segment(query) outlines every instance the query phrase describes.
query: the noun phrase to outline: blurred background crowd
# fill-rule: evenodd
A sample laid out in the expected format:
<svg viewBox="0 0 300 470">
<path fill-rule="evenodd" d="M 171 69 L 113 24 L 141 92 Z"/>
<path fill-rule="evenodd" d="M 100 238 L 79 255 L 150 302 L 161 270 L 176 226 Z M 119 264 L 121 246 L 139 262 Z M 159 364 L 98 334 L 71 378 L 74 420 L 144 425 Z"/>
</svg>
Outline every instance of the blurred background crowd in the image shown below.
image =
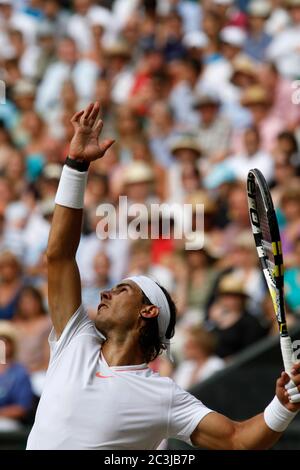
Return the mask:
<svg viewBox="0 0 300 470">
<path fill-rule="evenodd" d="M 277 333 L 272 306 L 259 268 L 248 216 L 245 182 L 248 170 L 254 167 L 261 169 L 271 187 L 280 224 L 286 265 L 286 298 L 289 325 L 296 323 L 300 313 L 300 0 L 64 0 L 0 0 L 0 173 L 0 345 L 6 344 L 6 364 L 0 364 L 0 428 L 13 428 L 32 419 L 32 411 L 40 396 L 48 360 L 47 338 L 51 327 L 47 303 L 47 270 L 45 253 L 54 205 L 54 197 L 73 130 L 70 120 L 73 114 L 92 100 L 100 100 L 104 122 L 103 137 L 115 138 L 116 142 L 105 158 L 92 164 L 86 193 L 83 232 L 78 254 L 83 290 L 83 301 L 91 318 L 95 315 L 101 290 L 109 288 L 127 274 L 151 274 L 172 293 L 178 307 L 178 327 L 172 346 L 175 363 L 170 365 L 162 356 L 151 365 L 154 369 L 171 376 L 185 389 L 225 367 L 239 352 L 260 339 Z M 118 211 L 119 195 L 126 195 L 131 203 L 190 203 L 196 212 L 197 204 L 205 204 L 205 243 L 203 249 L 185 249 L 185 239 L 176 239 L 171 223 L 171 237 L 166 239 L 161 215 L 157 239 L 99 239 L 96 230 L 100 219 L 96 211 L 100 203 L 112 203 Z"/>
</svg>

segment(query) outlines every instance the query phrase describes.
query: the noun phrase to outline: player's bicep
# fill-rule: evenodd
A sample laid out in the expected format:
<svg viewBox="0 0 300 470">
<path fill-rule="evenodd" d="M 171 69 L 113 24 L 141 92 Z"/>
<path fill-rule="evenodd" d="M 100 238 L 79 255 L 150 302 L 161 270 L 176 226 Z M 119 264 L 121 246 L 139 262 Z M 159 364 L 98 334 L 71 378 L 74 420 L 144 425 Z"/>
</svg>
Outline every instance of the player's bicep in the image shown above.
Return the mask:
<svg viewBox="0 0 300 470">
<path fill-rule="evenodd" d="M 78 267 L 75 259 L 62 259 L 48 262 L 48 297 L 50 312 L 53 324 L 57 337 L 59 337 L 70 318 L 79 307 L 81 304 L 81 282 Z"/>
<path fill-rule="evenodd" d="M 228 449 L 226 450 L 234 449 L 235 445 L 236 425 L 237 423 L 220 414 L 215 412 L 212 412 L 208 414 L 201 420 L 191 436 L 191 441 L 194 446 L 207 449 L 220 450 Z"/>
</svg>

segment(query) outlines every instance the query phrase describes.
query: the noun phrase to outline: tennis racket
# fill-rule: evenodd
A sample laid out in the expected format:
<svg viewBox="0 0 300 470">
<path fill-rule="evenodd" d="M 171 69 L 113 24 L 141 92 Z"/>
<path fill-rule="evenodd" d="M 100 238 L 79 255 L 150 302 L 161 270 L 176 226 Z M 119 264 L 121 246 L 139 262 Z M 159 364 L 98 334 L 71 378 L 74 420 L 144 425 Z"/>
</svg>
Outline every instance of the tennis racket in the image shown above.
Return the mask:
<svg viewBox="0 0 300 470">
<path fill-rule="evenodd" d="M 247 184 L 249 215 L 255 242 L 259 258 L 272 300 L 278 323 L 279 328 L 281 349 L 285 371 L 290 374 L 293 362 L 293 350 L 290 335 L 289 337 L 286 321 L 284 299 L 284 269 L 279 227 L 270 192 L 265 179 L 261 172 L 257 169 L 252 169 L 248 174 Z"/>
</svg>

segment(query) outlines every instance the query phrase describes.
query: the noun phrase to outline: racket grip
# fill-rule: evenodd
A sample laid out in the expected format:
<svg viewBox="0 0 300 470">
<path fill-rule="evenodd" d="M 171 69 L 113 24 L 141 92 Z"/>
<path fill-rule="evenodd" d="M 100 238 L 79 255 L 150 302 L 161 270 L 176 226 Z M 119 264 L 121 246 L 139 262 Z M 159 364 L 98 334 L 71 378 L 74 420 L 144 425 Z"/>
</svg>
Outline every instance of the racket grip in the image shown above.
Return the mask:
<svg viewBox="0 0 300 470">
<path fill-rule="evenodd" d="M 291 340 L 290 336 L 286 336 L 284 337 L 280 337 L 280 343 L 283 360 L 285 372 L 287 372 L 290 376 L 290 373 L 292 369 L 293 363 L 293 349 Z"/>
</svg>

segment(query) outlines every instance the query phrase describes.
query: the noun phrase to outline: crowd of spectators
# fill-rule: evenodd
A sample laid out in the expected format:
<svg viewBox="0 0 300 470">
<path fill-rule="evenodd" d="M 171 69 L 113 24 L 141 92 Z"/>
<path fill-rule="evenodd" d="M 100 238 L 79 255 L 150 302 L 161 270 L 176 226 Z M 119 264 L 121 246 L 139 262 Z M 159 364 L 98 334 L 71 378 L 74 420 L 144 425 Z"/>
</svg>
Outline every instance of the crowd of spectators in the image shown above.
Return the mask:
<svg viewBox="0 0 300 470">
<path fill-rule="evenodd" d="M 54 206 L 54 198 L 73 130 L 70 120 L 73 114 L 91 101 L 100 100 L 104 126 L 102 135 L 117 140 L 104 159 L 92 164 L 86 192 L 83 230 L 77 258 L 82 279 L 83 301 L 91 318 L 95 315 L 101 290 L 109 288 L 126 275 L 145 274 L 154 276 L 174 297 L 178 310 L 177 332 L 172 342 L 174 365 L 160 357 L 151 366 L 172 377 L 186 389 L 222 368 L 241 350 L 268 335 L 277 334 L 272 308 L 259 267 L 249 223 L 245 183 L 249 168 L 261 168 L 271 188 L 281 229 L 286 266 L 286 298 L 289 325 L 298 321 L 300 310 L 300 0 L 11 0 L 0 0 L 0 340 L 6 344 L 7 364 L 0 363 L 0 428 L 25 420 L 34 400 L 40 396 L 48 360 L 47 338 L 51 327 L 47 302 L 47 271 L 46 248 Z M 172 218 L 170 237 L 164 236 L 163 215 L 159 221 L 158 237 L 136 240 L 111 236 L 101 240 L 98 229 L 101 219 L 96 208 L 103 203 L 111 204 L 119 211 L 119 196 L 127 196 L 129 203 L 141 203 L 150 208 L 152 203 L 191 204 L 194 224 L 197 218 L 197 204 L 204 204 L 205 247 L 186 249 L 188 234 L 180 239 L 175 237 L 176 214 Z"/>
</svg>

